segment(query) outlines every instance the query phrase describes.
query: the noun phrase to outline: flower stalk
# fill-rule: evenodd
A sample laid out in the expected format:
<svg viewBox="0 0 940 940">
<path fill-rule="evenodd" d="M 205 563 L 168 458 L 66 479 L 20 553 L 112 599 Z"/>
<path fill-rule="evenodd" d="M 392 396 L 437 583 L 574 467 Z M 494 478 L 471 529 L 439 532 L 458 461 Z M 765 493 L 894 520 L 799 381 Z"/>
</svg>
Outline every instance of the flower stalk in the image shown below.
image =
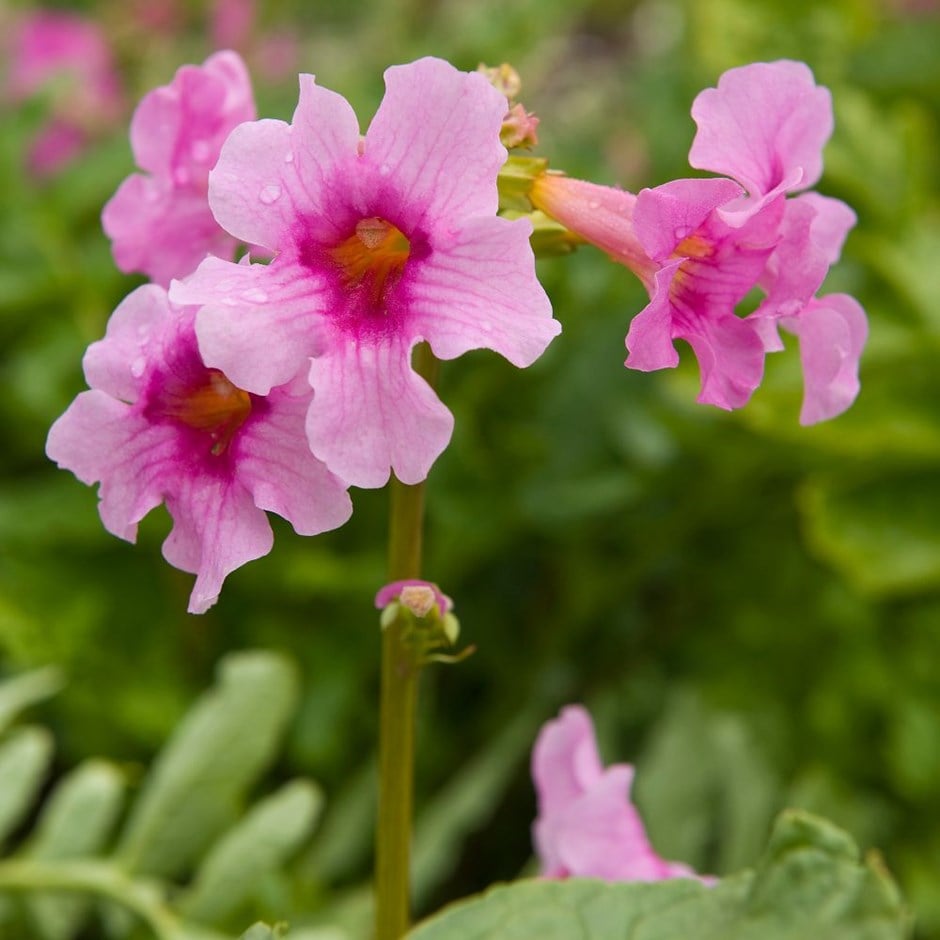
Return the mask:
<svg viewBox="0 0 940 940">
<path fill-rule="evenodd" d="M 410 922 L 410 859 L 413 807 L 413 778 L 417 681 L 422 662 L 420 648 L 408 642 L 406 617 L 398 616 L 383 628 L 380 705 L 379 777 L 378 819 L 376 838 L 376 940 L 399 940 L 407 932 Z M 388 565 L 389 581 L 419 578 L 421 574 L 424 506 L 424 482 L 413 485 L 403 484 L 393 476 L 390 482 L 390 516 Z M 415 351 L 414 370 L 434 388 L 439 365 L 427 345 L 422 343 Z"/>
</svg>

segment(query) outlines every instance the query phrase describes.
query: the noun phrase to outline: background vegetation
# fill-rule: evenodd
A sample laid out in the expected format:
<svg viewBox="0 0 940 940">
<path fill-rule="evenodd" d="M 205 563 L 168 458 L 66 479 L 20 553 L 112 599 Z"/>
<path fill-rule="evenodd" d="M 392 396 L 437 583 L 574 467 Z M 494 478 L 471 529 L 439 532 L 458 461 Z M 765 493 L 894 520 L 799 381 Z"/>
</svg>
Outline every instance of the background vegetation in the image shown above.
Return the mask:
<svg viewBox="0 0 940 940">
<path fill-rule="evenodd" d="M 526 759 L 537 727 L 568 701 L 585 701 L 596 716 L 605 756 L 638 764 L 637 796 L 660 854 L 720 875 L 755 862 L 777 811 L 789 805 L 821 812 L 882 853 L 918 917 L 919 938 L 940 937 L 940 526 L 940 183 L 940 17 L 934 4 L 894 0 L 811 2 L 547 0 L 419 0 L 295 3 L 267 3 L 242 51 L 253 67 L 260 114 L 289 118 L 297 81 L 261 39 L 280 32 L 296 43 L 299 67 L 350 98 L 365 123 L 381 96 L 383 67 L 427 53 L 465 67 L 511 61 L 524 77 L 523 102 L 542 117 L 540 153 L 571 174 L 637 189 L 688 174 L 692 97 L 729 66 L 782 57 L 805 59 L 834 94 L 837 123 L 819 190 L 852 203 L 860 219 L 829 286 L 858 296 L 872 324 L 859 401 L 848 414 L 819 428 L 799 428 L 800 378 L 796 348 L 770 358 L 766 382 L 745 410 L 732 416 L 693 404 L 698 376 L 689 356 L 674 374 L 643 375 L 623 370 L 623 334 L 645 299 L 630 275 L 589 250 L 539 264 L 564 332 L 536 366 L 521 373 L 488 353 L 471 354 L 443 369 L 442 396 L 457 416 L 455 439 L 430 476 L 427 574 L 456 599 L 466 639 L 479 651 L 459 667 L 430 670 L 423 685 L 419 735 L 417 893 L 422 912 L 527 868 L 534 804 Z M 184 614 L 190 581 L 158 556 L 169 520 L 154 512 L 134 549 L 101 530 L 94 494 L 43 458 L 46 429 L 83 386 L 80 355 L 136 281 L 116 272 L 99 221 L 100 208 L 132 166 L 125 124 L 101 135 L 81 158 L 53 178 L 36 179 L 23 169 L 29 142 L 46 118 L 47 101 L 6 108 L 0 138 L 0 418 L 4 435 L 0 505 L 0 656 L 8 674 L 54 663 L 66 677 L 64 689 L 33 712 L 56 736 L 57 754 L 43 779 L 51 782 L 88 757 L 107 756 L 129 790 L 227 653 L 252 647 L 277 650 L 297 667 L 297 699 L 282 747 L 251 795 L 269 793 L 294 778 L 314 778 L 326 798 L 321 827 L 288 868 L 255 881 L 230 923 L 243 926 L 256 917 L 357 926 L 365 910 L 371 848 L 378 650 L 372 595 L 384 578 L 385 496 L 356 491 L 354 519 L 339 532 L 304 541 L 279 524 L 272 555 L 230 576 L 218 607 L 199 619 Z M 81 7 L 106 27 L 121 56 L 130 102 L 210 52 L 205 8 L 180 5 L 181 29 L 142 28 L 131 3 L 102 2 Z"/>
</svg>

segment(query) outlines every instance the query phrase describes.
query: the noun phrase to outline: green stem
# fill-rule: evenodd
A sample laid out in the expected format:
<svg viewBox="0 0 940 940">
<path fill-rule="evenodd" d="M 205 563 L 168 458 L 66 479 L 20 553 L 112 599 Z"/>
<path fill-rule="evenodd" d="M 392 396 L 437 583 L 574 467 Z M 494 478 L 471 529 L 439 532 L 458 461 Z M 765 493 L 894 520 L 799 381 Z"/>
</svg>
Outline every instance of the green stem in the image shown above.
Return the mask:
<svg viewBox="0 0 940 940">
<path fill-rule="evenodd" d="M 378 819 L 376 839 L 376 940 L 398 940 L 406 934 L 410 923 L 410 858 L 413 806 L 414 730 L 419 665 L 414 649 L 405 641 L 403 620 L 398 618 L 383 630 L 381 676 Z M 390 483 L 389 581 L 420 578 L 421 572 L 424 501 L 424 483 L 405 485 L 393 477 Z M 438 364 L 426 345 L 416 349 L 414 369 L 434 386 Z"/>
<path fill-rule="evenodd" d="M 114 866 L 107 863 L 85 861 L 72 862 L 7 861 L 0 864 L 0 892 L 64 892 L 96 895 L 114 902 L 137 915 L 157 940 L 176 940 L 180 935 L 180 926 L 176 917 L 151 893 Z"/>
</svg>

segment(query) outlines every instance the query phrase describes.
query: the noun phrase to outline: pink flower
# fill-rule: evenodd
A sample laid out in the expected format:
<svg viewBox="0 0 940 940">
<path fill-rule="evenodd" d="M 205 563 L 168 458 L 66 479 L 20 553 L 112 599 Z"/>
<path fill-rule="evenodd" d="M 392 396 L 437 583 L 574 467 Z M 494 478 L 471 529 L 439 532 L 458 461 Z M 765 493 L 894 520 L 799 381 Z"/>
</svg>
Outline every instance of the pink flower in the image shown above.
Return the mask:
<svg viewBox="0 0 940 940">
<path fill-rule="evenodd" d="M 89 346 L 83 366 L 91 390 L 81 393 L 50 429 L 46 454 L 87 484 L 101 481 L 99 513 L 107 530 L 124 539 L 135 542 L 138 521 L 164 501 L 175 525 L 163 545 L 164 556 L 172 565 L 197 575 L 188 611 L 201 614 L 215 602 L 227 573 L 271 550 L 273 538 L 264 510 L 275 512 L 289 520 L 299 534 L 312 535 L 344 524 L 352 510 L 344 485 L 308 452 L 302 429 L 311 394 L 304 382 L 284 383 L 262 398 L 236 387 L 223 373 L 206 367 L 199 356 L 194 331 L 195 310 L 171 306 L 163 288 L 148 284 L 131 293 L 113 313 L 104 339 Z"/>
<path fill-rule="evenodd" d="M 172 278 L 191 273 L 208 253 L 231 257 L 237 241 L 219 227 L 210 210 L 207 197 L 209 173 L 216 162 L 223 143 L 233 128 L 256 115 L 248 72 L 238 54 L 227 51 L 211 55 L 203 65 L 180 67 L 171 83 L 149 92 L 138 105 L 131 124 L 131 143 L 137 165 L 146 172 L 129 175 L 105 207 L 102 216 L 103 228 L 112 241 L 112 250 L 118 267 L 124 272 L 141 271 L 165 286 Z"/>
<path fill-rule="evenodd" d="M 507 154 L 498 140 L 507 100 L 480 75 L 461 73 L 442 60 L 428 58 L 386 71 L 386 95 L 364 138 L 352 109 L 342 97 L 316 85 L 312 76 L 301 76 L 300 100 L 291 125 L 271 119 L 243 125 L 232 133 L 210 178 L 210 203 L 219 222 L 231 235 L 277 253 L 269 265 L 236 266 L 210 257 L 185 282 L 172 284 L 171 295 L 178 302 L 204 305 L 197 318 L 197 334 L 206 362 L 247 390 L 260 395 L 307 367 L 317 406 L 308 414 L 307 433 L 313 453 L 350 484 L 374 488 L 385 483 L 391 470 L 405 483 L 420 482 L 450 439 L 453 417 L 427 383 L 410 369 L 411 350 L 425 339 L 437 357 L 448 360 L 474 348 L 492 348 L 520 367 L 533 363 L 560 329 L 534 271 L 529 221 L 497 218 L 496 175 Z"/>
<path fill-rule="evenodd" d="M 698 878 L 695 872 L 684 864 L 662 860 L 652 848 L 639 815 L 628 798 L 634 772 L 630 765 L 616 764 L 604 769 L 600 761 L 590 715 L 582 706 L 574 705 L 562 709 L 559 717 L 543 726 L 536 741 L 532 756 L 532 773 L 538 797 L 538 817 L 533 826 L 533 838 L 544 878 L 591 877 L 612 881 L 655 881 L 683 877 Z"/>
<path fill-rule="evenodd" d="M 650 303 L 634 318 L 627 335 L 627 366 L 645 371 L 677 366 L 676 338 L 688 341 L 698 360 L 703 380 L 698 400 L 730 410 L 744 405 L 762 379 L 765 353 L 782 349 L 777 325 L 799 335 L 806 387 L 801 422 L 810 423 L 835 416 L 850 405 L 858 391 L 857 364 L 866 335 L 865 314 L 854 300 L 839 294 L 834 301 L 814 297 L 856 217 L 844 203 L 809 192 L 787 200 L 786 195 L 816 183 L 822 171 L 822 147 L 833 129 L 829 91 L 815 85 L 810 70 L 802 63 L 783 61 L 746 66 L 726 72 L 717 87 L 698 95 L 691 111 L 699 127 L 689 157 L 695 167 L 729 173 L 729 178 L 678 180 L 634 194 L 548 174 L 536 181 L 531 194 L 536 205 L 634 271 L 650 294 Z M 755 286 L 768 294 L 752 316 L 739 317 L 736 307 Z"/>
<path fill-rule="evenodd" d="M 41 93 L 49 94 L 53 114 L 51 122 L 31 148 L 29 168 L 38 175 L 47 175 L 58 171 L 80 154 L 94 134 L 113 123 L 121 113 L 123 103 L 120 80 L 109 44 L 104 32 L 97 24 L 74 14 L 55 11 L 38 11 L 24 16 L 15 24 L 9 44 L 9 71 L 7 77 L 6 97 L 13 102 L 20 102 Z"/>
</svg>

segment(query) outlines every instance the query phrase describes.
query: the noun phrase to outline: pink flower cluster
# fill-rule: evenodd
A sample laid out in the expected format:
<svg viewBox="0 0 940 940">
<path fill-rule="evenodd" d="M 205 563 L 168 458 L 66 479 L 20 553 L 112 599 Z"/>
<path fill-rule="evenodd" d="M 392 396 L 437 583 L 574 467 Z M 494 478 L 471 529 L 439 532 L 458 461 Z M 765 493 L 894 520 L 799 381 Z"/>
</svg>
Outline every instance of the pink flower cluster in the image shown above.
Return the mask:
<svg viewBox="0 0 940 940">
<path fill-rule="evenodd" d="M 364 137 L 349 103 L 304 75 L 293 121 L 256 120 L 245 68 L 236 54 L 222 51 L 200 65 L 181 68 L 171 84 L 148 94 L 135 113 L 131 136 L 137 164 L 150 175 L 130 176 L 105 209 L 104 220 L 119 267 L 148 272 L 158 283 L 132 293 L 113 315 L 105 339 L 89 348 L 84 364 L 90 391 L 81 393 L 50 431 L 46 452 L 86 483 L 100 482 L 100 512 L 108 531 L 133 541 L 140 518 L 164 501 L 175 522 L 163 550 L 170 563 L 198 575 L 188 609 L 200 613 L 213 603 L 228 572 L 271 549 L 271 534 L 263 510 L 277 511 L 305 535 L 342 525 L 351 512 L 347 486 L 381 487 L 393 471 L 405 484 L 421 481 L 450 438 L 454 417 L 410 365 L 413 346 L 426 341 L 439 359 L 450 359 L 474 348 L 494 349 L 519 367 L 531 364 L 560 330 L 535 273 L 530 221 L 498 218 L 497 174 L 507 155 L 499 139 L 507 101 L 481 74 L 460 72 L 442 60 L 428 58 L 386 71 L 386 95 Z M 274 255 L 269 264 L 228 261 L 238 241 Z"/>
<path fill-rule="evenodd" d="M 532 774 L 538 798 L 538 816 L 533 826 L 533 838 L 544 878 L 590 877 L 613 881 L 657 881 L 674 878 L 700 878 L 692 869 L 681 863 L 665 861 L 656 854 L 647 836 L 641 818 L 628 797 L 635 770 L 630 765 L 618 764 L 603 768 L 599 756 L 590 715 L 582 706 L 574 705 L 562 709 L 559 717 L 543 726 L 532 752 Z"/>
<path fill-rule="evenodd" d="M 782 61 L 734 68 L 696 98 L 691 112 L 698 126 L 689 161 L 696 168 L 726 174 L 726 178 L 682 179 L 633 193 L 549 174 L 536 181 L 531 197 L 537 206 L 635 272 L 649 292 L 650 302 L 633 320 L 626 338 L 628 367 L 646 371 L 677 366 L 676 338 L 688 342 L 698 359 L 702 380 L 699 401 L 732 410 L 746 403 L 762 378 L 766 352 L 782 349 L 778 327 L 798 336 L 806 388 L 800 422 L 808 425 L 838 415 L 850 405 L 858 393 L 858 360 L 868 332 L 864 310 L 846 294 L 815 296 L 856 218 L 845 203 L 808 191 L 822 173 L 822 149 L 833 128 L 830 92 L 815 84 L 811 71 L 802 62 Z M 757 309 L 742 318 L 735 308 L 755 286 L 765 293 Z"/>
<path fill-rule="evenodd" d="M 9 68 L 6 78 L 5 96 L 14 104 L 41 94 L 49 95 L 52 114 L 49 122 L 40 132 L 29 152 L 29 170 L 40 177 L 57 172 L 79 155 L 95 132 L 114 123 L 121 113 L 123 102 L 120 79 L 109 43 L 103 30 L 95 23 L 71 12 L 43 10 L 24 15 L 16 20 L 9 41 Z"/>
</svg>

